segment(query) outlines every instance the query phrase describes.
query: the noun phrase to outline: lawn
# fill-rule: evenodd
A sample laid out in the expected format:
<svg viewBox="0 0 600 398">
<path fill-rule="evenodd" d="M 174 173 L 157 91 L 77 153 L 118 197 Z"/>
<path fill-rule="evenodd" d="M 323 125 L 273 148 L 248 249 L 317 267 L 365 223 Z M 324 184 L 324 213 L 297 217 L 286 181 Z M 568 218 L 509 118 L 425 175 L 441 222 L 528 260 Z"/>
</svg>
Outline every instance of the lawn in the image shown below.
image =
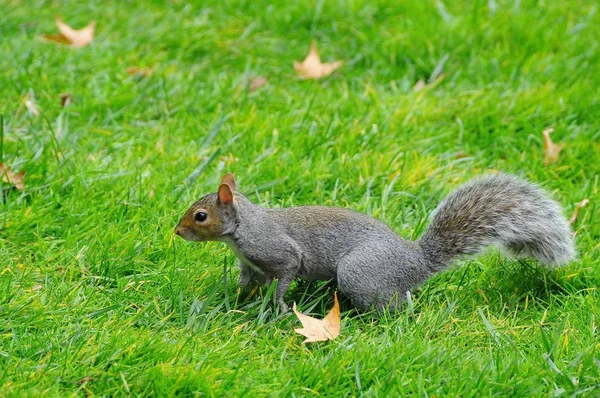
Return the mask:
<svg viewBox="0 0 600 398">
<path fill-rule="evenodd" d="M 0 112 L 3 116 L 1 162 L 27 174 L 22 192 L 3 182 L 0 204 L 0 396 L 126 395 L 181 396 L 594 396 L 600 394 L 600 71 L 600 14 L 595 1 L 438 1 L 354 0 L 290 2 L 247 1 L 163 2 L 2 1 L 0 5 Z M 238 294 L 234 253 L 220 243 L 195 244 L 173 237 L 173 228 L 187 207 L 203 194 L 215 192 L 222 174 L 233 171 L 241 189 L 253 202 L 272 207 L 313 204 L 347 207 L 376 216 L 408 239 L 416 239 L 427 226 L 430 213 L 444 196 L 471 178 L 493 170 L 517 174 L 544 186 L 570 215 L 581 200 L 591 199 L 572 227 L 577 235 L 578 261 L 552 272 L 533 261 L 512 261 L 491 250 L 479 258 L 463 261 L 412 292 L 412 304 L 395 313 L 360 313 L 342 301 L 342 333 L 337 340 L 305 346 L 292 328 L 301 326 L 293 314 L 278 312 L 269 289 Z M 322 317 L 332 305 L 335 284 L 296 282 L 285 299 L 307 313 Z M 77 29 L 97 20 L 95 41 L 79 50 L 41 41 L 42 33 L 56 33 L 55 13 Z M 292 65 L 305 57 L 314 39 L 325 61 L 344 60 L 344 66 L 332 75 L 317 81 L 298 79 Z M 552 140 L 566 144 L 557 162 L 545 167 L 542 130 L 553 126 Z M 267 84 L 251 91 L 253 77 L 267 78 Z M 35 103 L 41 115 L 31 114 L 24 101 Z M 71 94 L 70 105 L 61 107 L 63 93 Z M 428 84 L 421 91 L 413 88 L 421 78 Z M 130 75 L 131 68 L 148 68 Z"/>
</svg>

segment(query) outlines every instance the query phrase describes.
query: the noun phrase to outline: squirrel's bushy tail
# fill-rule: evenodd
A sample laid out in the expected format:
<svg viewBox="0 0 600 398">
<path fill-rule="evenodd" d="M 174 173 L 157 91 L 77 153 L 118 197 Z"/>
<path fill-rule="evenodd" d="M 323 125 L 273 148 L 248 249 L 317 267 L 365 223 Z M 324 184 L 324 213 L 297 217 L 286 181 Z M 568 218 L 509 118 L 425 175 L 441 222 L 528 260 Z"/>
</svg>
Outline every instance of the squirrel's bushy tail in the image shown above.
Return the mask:
<svg viewBox="0 0 600 398">
<path fill-rule="evenodd" d="M 432 261 L 434 268 L 439 269 L 449 264 L 456 257 L 476 254 L 490 245 L 496 245 L 519 257 L 533 257 L 550 266 L 558 266 L 573 260 L 575 256 L 574 239 L 569 224 L 563 215 L 560 206 L 537 186 L 509 175 L 497 174 L 476 179 L 466 184 L 448 196 L 438 207 L 430 226 L 418 241 L 426 257 Z"/>
</svg>

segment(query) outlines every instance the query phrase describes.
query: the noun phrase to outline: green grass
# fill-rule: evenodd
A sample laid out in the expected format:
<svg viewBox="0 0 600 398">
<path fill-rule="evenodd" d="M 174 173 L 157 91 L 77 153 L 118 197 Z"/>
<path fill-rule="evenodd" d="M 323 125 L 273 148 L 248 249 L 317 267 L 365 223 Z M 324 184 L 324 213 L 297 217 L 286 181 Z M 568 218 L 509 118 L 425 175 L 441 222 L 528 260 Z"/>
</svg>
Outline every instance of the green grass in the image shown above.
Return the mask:
<svg viewBox="0 0 600 398">
<path fill-rule="evenodd" d="M 134 395 L 283 396 L 592 396 L 600 393 L 600 192 L 600 19 L 597 3 L 584 1 L 385 1 L 347 0 L 311 2 L 209 1 L 189 6 L 181 2 L 68 2 L 4 0 L 0 5 L 0 113 L 4 115 L 2 162 L 27 173 L 24 192 L 3 185 L 0 209 L 0 396 L 72 394 Z M 255 202 L 269 207 L 314 204 L 350 207 L 383 220 L 406 238 L 418 238 L 437 203 L 458 185 L 491 169 L 514 173 L 543 185 L 570 214 L 581 199 L 591 198 L 575 225 L 580 261 L 551 272 L 532 261 L 514 262 L 492 252 L 438 275 L 413 292 L 413 306 L 395 314 L 361 314 L 344 305 L 340 339 L 306 347 L 292 329 L 300 323 L 291 315 L 277 313 L 269 290 L 237 296 L 235 257 L 222 243 L 198 245 L 172 238 L 173 227 L 192 201 L 215 190 L 223 172 L 233 171 L 241 188 Z M 57 13 L 77 28 L 97 19 L 97 38 L 90 47 L 75 50 L 38 41 L 39 34 L 56 32 L 52 17 Z M 343 70 L 319 82 L 296 79 L 291 63 L 304 57 L 314 38 L 324 60 L 345 60 Z M 334 285 L 298 283 L 286 297 L 306 312 L 322 316 L 332 304 Z M 558 163 L 544 168 L 541 130 L 554 126 L 553 140 L 567 143 Z M 436 85 L 416 94 L 411 88 L 421 78 L 428 79 L 439 65 L 445 77 Z M 33 95 L 43 115 L 32 118 L 21 103 L 26 94 Z M 249 76 L 266 76 L 269 84 L 253 93 L 246 90 Z M 127 75 L 128 67 L 153 67 L 148 78 Z M 61 108 L 59 95 L 72 93 L 72 106 Z"/>
</svg>

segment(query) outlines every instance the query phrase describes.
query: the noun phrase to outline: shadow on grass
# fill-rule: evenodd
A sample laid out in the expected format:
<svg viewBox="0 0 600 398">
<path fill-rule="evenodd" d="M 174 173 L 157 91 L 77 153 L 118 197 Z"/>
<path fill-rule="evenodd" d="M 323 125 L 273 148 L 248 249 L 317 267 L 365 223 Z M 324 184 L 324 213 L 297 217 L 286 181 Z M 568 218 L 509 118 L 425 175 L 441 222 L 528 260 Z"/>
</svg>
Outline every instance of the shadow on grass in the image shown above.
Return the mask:
<svg viewBox="0 0 600 398">
<path fill-rule="evenodd" d="M 420 287 L 412 291 L 412 305 L 402 302 L 396 311 L 358 311 L 352 304 L 349 298 L 340 293 L 336 281 L 318 281 L 296 280 L 286 295 L 285 300 L 290 309 L 287 313 L 282 312 L 275 302 L 274 295 L 276 286 L 259 286 L 240 290 L 228 271 L 227 282 L 213 284 L 209 295 L 197 303 L 198 310 L 194 316 L 204 316 L 206 321 L 213 317 L 232 316 L 236 317 L 238 322 L 255 320 L 259 323 L 271 323 L 290 317 L 292 304 L 297 303 L 298 309 L 304 313 L 320 318 L 326 315 L 334 304 L 334 292 L 338 292 L 340 307 L 344 317 L 351 319 L 359 318 L 366 321 L 374 321 L 407 315 L 409 318 L 420 313 L 430 312 L 449 307 L 471 312 L 480 307 L 488 307 L 491 311 L 499 314 L 508 309 L 545 308 L 551 305 L 552 301 L 573 294 L 581 287 L 582 281 L 568 279 L 562 270 L 549 269 L 533 262 L 519 261 L 500 261 L 491 266 L 484 266 L 480 263 L 472 262 L 438 275 Z M 193 307 L 189 314 L 194 313 Z"/>
<path fill-rule="evenodd" d="M 414 292 L 416 299 L 426 305 L 446 301 L 456 301 L 462 306 L 471 305 L 475 307 L 488 306 L 492 310 L 523 305 L 540 305 L 547 306 L 553 299 L 574 293 L 582 282 L 577 280 L 566 280 L 563 270 L 549 268 L 531 261 L 512 261 L 506 260 L 484 268 L 474 263 L 467 264 L 462 267 L 449 271 L 449 275 L 440 274 L 429 281 L 420 289 Z"/>
</svg>

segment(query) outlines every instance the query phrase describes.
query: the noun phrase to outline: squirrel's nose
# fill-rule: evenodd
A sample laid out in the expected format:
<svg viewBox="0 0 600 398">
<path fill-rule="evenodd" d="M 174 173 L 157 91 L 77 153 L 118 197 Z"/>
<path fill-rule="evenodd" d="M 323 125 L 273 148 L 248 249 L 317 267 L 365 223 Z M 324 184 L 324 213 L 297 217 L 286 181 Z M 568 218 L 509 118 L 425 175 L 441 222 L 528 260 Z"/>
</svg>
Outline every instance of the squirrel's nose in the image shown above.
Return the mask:
<svg viewBox="0 0 600 398">
<path fill-rule="evenodd" d="M 180 235 L 178 236 L 182 236 L 182 232 L 181 227 L 177 226 L 175 229 L 175 234 Z"/>
</svg>

